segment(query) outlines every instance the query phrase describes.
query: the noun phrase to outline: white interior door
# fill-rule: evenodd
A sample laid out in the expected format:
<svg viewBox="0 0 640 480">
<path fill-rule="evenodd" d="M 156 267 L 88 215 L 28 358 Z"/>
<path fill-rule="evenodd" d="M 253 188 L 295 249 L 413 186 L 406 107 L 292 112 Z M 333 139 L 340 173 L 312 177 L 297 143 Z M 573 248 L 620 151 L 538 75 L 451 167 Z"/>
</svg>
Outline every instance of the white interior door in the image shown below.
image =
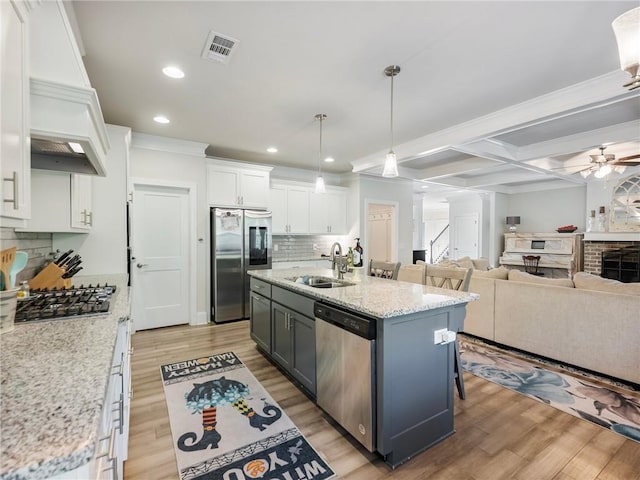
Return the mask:
<svg viewBox="0 0 640 480">
<path fill-rule="evenodd" d="M 467 256 L 471 258 L 478 258 L 478 241 L 479 237 L 478 222 L 478 214 L 467 214 L 467 215 L 454 216 L 453 229 L 452 233 L 454 245 L 452 256 L 453 260 Z"/>
<path fill-rule="evenodd" d="M 395 261 L 394 252 L 394 225 L 395 205 L 385 204 L 375 204 L 369 203 L 367 209 L 367 239 L 368 259 L 380 261 Z"/>
<path fill-rule="evenodd" d="M 132 263 L 131 267 L 132 293 L 132 304 L 134 327 L 138 330 L 188 323 L 190 316 L 189 293 L 189 251 L 190 239 L 189 190 L 182 188 L 134 184 L 133 195 L 131 226 Z"/>
</svg>

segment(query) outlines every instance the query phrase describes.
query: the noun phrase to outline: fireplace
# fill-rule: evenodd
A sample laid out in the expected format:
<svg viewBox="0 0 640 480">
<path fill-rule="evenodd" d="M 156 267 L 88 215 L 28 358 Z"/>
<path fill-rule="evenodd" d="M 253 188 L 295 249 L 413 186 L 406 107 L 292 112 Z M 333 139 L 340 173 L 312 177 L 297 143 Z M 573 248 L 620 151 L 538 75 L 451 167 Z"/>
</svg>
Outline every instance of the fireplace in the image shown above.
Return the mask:
<svg viewBox="0 0 640 480">
<path fill-rule="evenodd" d="M 584 258 L 584 271 L 592 274 L 609 278 L 618 278 L 616 277 L 610 277 L 611 272 L 605 274 L 602 269 L 603 256 L 609 259 L 608 254 L 613 251 L 611 260 L 615 261 L 618 251 L 626 251 L 627 247 L 636 251 L 640 248 L 640 233 L 604 232 L 606 233 L 585 233 L 583 246 Z"/>
<path fill-rule="evenodd" d="M 640 282 L 640 246 L 629 246 L 615 250 L 603 251 L 601 255 L 601 277 L 613 279 L 626 283 Z"/>
</svg>

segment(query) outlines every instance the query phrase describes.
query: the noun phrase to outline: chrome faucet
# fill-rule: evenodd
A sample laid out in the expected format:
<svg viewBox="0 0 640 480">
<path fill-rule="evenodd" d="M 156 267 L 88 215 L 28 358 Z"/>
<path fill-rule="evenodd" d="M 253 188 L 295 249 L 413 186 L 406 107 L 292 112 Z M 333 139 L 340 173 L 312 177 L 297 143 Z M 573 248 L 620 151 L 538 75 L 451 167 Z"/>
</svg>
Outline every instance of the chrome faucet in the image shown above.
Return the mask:
<svg viewBox="0 0 640 480">
<path fill-rule="evenodd" d="M 337 262 L 338 266 L 338 279 L 344 279 L 343 273 L 347 272 L 346 260 L 343 264 L 342 253 L 342 248 L 339 242 L 334 242 L 331 249 L 332 270 L 335 270 L 336 264 L 335 248 L 337 245 L 338 251 L 338 258 Z"/>
</svg>

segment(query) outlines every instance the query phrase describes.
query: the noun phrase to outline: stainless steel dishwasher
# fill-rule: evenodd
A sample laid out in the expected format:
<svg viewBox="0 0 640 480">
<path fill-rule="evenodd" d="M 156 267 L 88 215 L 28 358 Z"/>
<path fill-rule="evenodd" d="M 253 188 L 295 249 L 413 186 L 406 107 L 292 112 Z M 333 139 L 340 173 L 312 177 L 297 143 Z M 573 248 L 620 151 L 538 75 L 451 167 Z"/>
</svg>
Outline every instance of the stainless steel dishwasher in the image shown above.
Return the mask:
<svg viewBox="0 0 640 480">
<path fill-rule="evenodd" d="M 376 446 L 375 425 L 375 341 L 376 325 L 375 320 L 354 314 L 316 301 L 314 308 L 316 323 L 316 352 L 317 404 L 370 451 L 374 451 Z"/>
</svg>

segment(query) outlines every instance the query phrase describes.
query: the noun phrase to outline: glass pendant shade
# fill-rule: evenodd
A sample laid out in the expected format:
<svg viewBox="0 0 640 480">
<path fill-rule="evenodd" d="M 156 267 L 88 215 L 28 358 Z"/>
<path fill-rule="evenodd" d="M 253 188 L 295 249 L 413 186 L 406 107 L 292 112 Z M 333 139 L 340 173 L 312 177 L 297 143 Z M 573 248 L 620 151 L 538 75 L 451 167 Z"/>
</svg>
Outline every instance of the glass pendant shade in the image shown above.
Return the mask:
<svg viewBox="0 0 640 480">
<path fill-rule="evenodd" d="M 397 165 L 397 159 L 395 154 L 393 151 L 393 102 L 394 96 L 393 81 L 394 77 L 400 73 L 400 67 L 396 65 L 387 66 L 384 71 L 385 75 L 391 78 L 390 113 L 390 149 L 386 156 L 382 176 L 389 178 L 398 177 L 399 175 Z"/>
<path fill-rule="evenodd" d="M 314 192 L 318 194 L 326 192 L 324 180 L 322 176 L 321 170 L 322 146 L 322 122 L 328 117 L 324 114 L 315 114 L 314 119 L 318 120 L 320 125 L 319 131 L 320 131 L 319 139 L 318 162 L 318 175 L 316 179 Z"/>
<path fill-rule="evenodd" d="M 640 76 L 639 72 L 640 62 L 640 6 L 624 13 L 615 19 L 612 24 L 618 47 L 621 70 L 628 72 L 632 77 L 632 81 L 623 86 L 628 86 L 632 89 L 640 87 Z"/>
<path fill-rule="evenodd" d="M 595 177 L 600 179 L 611 173 L 612 169 L 610 165 L 606 164 L 603 165 L 602 164 L 594 174 Z"/>
<path fill-rule="evenodd" d="M 386 156 L 384 167 L 382 175 L 384 177 L 396 177 L 399 175 L 397 165 L 396 155 L 392 150 Z"/>
</svg>

